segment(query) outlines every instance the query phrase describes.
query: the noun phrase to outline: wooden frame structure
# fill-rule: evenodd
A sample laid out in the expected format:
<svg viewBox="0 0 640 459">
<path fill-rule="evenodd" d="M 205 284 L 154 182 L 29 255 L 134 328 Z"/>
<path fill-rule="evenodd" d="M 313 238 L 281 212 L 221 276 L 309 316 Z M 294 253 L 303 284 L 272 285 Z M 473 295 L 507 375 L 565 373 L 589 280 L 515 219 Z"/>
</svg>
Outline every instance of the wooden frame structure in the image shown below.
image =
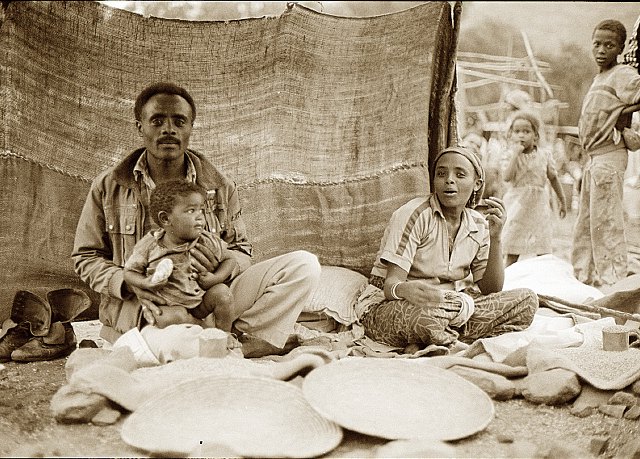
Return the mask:
<svg viewBox="0 0 640 459">
<path fill-rule="evenodd" d="M 476 117 L 480 128 L 485 133 L 504 132 L 506 119 L 511 109 L 504 96 L 516 88 L 528 93 L 532 100 L 531 107 L 539 111 L 545 122 L 547 137 L 552 139 L 560 135 L 577 136 L 577 126 L 559 126 L 559 111 L 570 106 L 566 103 L 557 100 L 554 95 L 555 90 L 562 89 L 558 86 L 551 85 L 545 80 L 544 73 L 550 70 L 549 64 L 536 59 L 526 33 L 521 31 L 527 57 L 498 56 L 469 52 L 458 52 L 457 66 L 459 119 L 464 120 L 471 114 Z M 498 100 L 484 101 L 475 105 L 471 103 L 469 93 L 480 88 L 485 89 L 490 85 L 500 85 L 500 95 Z M 467 127 L 466 121 L 459 121 L 460 130 L 464 132 Z"/>
</svg>

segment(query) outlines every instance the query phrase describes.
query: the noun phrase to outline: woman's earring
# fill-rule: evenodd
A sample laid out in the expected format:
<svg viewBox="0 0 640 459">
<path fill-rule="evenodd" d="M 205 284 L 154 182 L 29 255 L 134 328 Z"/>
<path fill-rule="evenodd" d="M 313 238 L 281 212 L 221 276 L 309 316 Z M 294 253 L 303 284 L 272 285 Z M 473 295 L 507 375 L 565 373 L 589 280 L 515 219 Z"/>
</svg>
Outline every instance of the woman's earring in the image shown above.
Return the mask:
<svg viewBox="0 0 640 459">
<path fill-rule="evenodd" d="M 476 206 L 477 204 L 476 200 L 477 198 L 477 192 L 478 191 L 474 190 L 470 200 L 470 203 L 472 208 Z"/>
</svg>

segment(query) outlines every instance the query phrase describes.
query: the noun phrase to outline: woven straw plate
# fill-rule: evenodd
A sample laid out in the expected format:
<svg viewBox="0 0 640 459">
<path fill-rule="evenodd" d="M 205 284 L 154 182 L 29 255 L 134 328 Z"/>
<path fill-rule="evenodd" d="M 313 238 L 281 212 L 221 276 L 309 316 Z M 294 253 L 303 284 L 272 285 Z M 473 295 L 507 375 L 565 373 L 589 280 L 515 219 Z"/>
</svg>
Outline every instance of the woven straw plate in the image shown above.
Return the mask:
<svg viewBox="0 0 640 459">
<path fill-rule="evenodd" d="M 121 437 L 129 445 L 156 454 L 175 456 L 195 455 L 199 456 L 218 447 L 221 451 L 232 452 L 243 457 L 311 457 L 321 455 L 334 449 L 342 440 L 342 428 L 320 416 L 308 403 L 299 388 L 283 381 L 259 377 L 213 377 L 209 376 L 190 380 L 170 388 L 142 405 L 127 418 L 123 425 Z"/>
<path fill-rule="evenodd" d="M 396 359 L 354 358 L 341 359 L 313 370 L 305 377 L 302 388 L 304 395 L 312 406 L 327 418 L 348 429 L 369 435 L 390 439 L 405 439 L 428 438 L 445 441 L 461 439 L 484 429 L 492 421 L 494 414 L 493 402 L 484 391 L 451 371 L 432 366 L 427 363 Z"/>
</svg>

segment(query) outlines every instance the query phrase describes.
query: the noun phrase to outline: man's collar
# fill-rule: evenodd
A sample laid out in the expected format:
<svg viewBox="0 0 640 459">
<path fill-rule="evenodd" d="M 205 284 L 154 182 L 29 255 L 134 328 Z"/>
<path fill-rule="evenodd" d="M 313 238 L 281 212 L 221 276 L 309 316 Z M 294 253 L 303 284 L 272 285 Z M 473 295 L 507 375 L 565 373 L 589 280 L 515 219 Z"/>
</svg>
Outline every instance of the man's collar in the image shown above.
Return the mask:
<svg viewBox="0 0 640 459">
<path fill-rule="evenodd" d="M 208 189 L 214 189 L 224 185 L 228 182 L 218 169 L 213 166 L 203 155 L 193 150 L 187 150 L 186 153 L 190 165 L 193 165 L 193 170 L 196 175 L 199 184 Z M 145 148 L 138 148 L 124 158 L 120 163 L 116 165 L 113 171 L 114 178 L 117 183 L 128 188 L 135 188 L 137 187 L 133 171 L 141 155 L 146 152 Z"/>
<path fill-rule="evenodd" d="M 140 155 L 133 168 L 133 172 L 134 180 L 137 182 L 141 180 L 146 184 L 149 189 L 155 188 L 155 184 L 150 175 L 147 159 L 147 151 L 143 150 L 142 154 Z M 185 157 L 187 165 L 186 180 L 195 183 L 197 177 L 196 168 L 190 156 L 185 153 Z"/>
</svg>

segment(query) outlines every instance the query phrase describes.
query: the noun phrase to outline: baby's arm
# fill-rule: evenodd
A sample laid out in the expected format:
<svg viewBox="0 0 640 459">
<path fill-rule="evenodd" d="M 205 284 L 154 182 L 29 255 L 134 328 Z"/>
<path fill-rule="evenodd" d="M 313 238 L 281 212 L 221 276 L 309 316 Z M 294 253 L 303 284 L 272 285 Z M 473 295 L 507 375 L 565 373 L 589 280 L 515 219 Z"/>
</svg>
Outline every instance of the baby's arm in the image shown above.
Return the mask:
<svg viewBox="0 0 640 459">
<path fill-rule="evenodd" d="M 222 250 L 222 254 L 220 262 L 217 268 L 214 272 L 200 273 L 198 275 L 198 282 L 201 287 L 206 290 L 210 289 L 214 285 L 225 282 L 233 276 L 238 270 L 238 263 L 235 258 L 230 252 L 229 250 L 223 247 Z"/>
<path fill-rule="evenodd" d="M 146 262 L 146 258 L 140 256 L 134 252 L 125 265 L 124 270 L 124 279 L 127 284 L 140 289 L 151 290 L 156 289 L 166 284 L 173 270 L 173 263 L 170 258 L 166 258 L 160 261 L 156 267 L 154 274 L 148 276 L 142 273 L 148 272 L 148 266 Z"/>
<path fill-rule="evenodd" d="M 141 273 L 131 269 L 125 267 L 124 272 L 124 279 L 127 284 L 140 289 L 147 290 L 153 290 L 168 283 L 166 278 L 160 282 L 153 282 L 152 276 L 146 276 Z"/>
</svg>

